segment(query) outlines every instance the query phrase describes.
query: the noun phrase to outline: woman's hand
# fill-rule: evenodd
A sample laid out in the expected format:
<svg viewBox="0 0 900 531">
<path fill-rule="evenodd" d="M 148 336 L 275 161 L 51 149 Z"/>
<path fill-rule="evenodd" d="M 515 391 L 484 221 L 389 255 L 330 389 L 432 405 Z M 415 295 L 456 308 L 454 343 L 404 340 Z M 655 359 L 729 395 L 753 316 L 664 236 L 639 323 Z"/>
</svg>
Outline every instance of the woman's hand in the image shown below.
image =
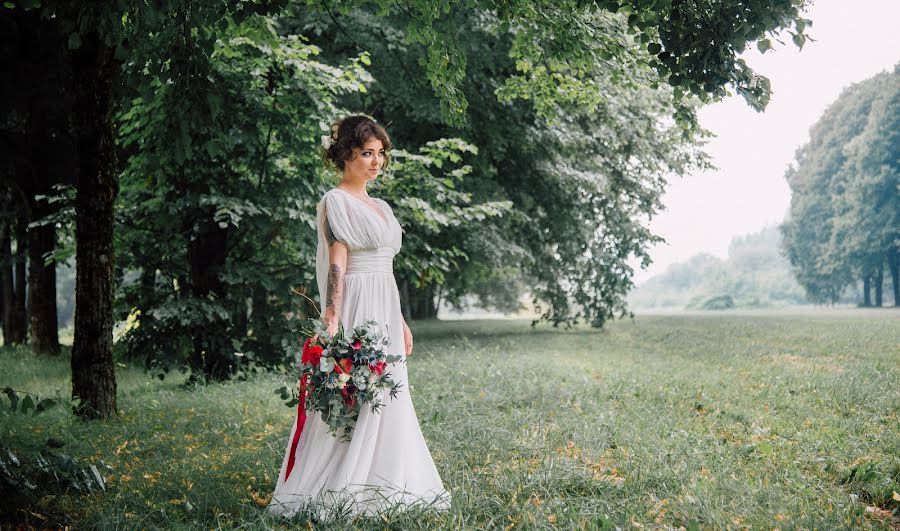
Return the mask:
<svg viewBox="0 0 900 531">
<path fill-rule="evenodd" d="M 332 312 L 327 312 L 322 318 L 329 336 L 334 337 L 338 330 L 338 319 Z"/>
<path fill-rule="evenodd" d="M 407 356 L 411 355 L 413 346 L 413 336 L 408 326 L 404 320 L 403 325 L 403 332 L 405 349 L 405 353 Z"/>
</svg>

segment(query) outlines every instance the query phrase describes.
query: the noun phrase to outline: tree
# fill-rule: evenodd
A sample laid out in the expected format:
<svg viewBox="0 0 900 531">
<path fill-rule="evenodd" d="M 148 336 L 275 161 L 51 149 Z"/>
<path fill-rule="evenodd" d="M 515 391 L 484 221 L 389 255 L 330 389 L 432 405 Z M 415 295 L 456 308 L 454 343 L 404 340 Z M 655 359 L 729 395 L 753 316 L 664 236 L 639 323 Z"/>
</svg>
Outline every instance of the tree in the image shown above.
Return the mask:
<svg viewBox="0 0 900 531">
<path fill-rule="evenodd" d="M 315 274 L 302 264 L 316 244 L 308 229 L 313 225 L 314 207 L 326 184 L 314 178 L 322 165 L 314 150 L 324 132 L 319 122 L 335 111 L 332 101 L 336 94 L 363 89 L 365 54 L 338 68 L 317 61 L 318 48 L 293 35 L 279 36 L 271 19 L 254 15 L 220 33 L 208 58 L 197 58 L 198 65 L 178 67 L 203 73 L 166 84 L 151 80 L 150 98 L 135 97 L 122 115 L 122 145 L 135 152 L 126 165 L 120 222 L 131 230 L 122 236 L 119 247 L 129 252 L 122 269 L 140 271 L 140 281 L 125 287 L 123 312 L 141 309 L 140 328 L 126 337 L 128 355 L 166 367 L 179 365 L 187 358 L 194 380 L 220 380 L 232 376 L 244 362 L 271 364 L 282 359 L 288 346 L 298 346 L 299 320 L 287 316 L 312 311 L 291 294 L 292 285 L 309 285 Z"/>
<path fill-rule="evenodd" d="M 218 37 L 253 14 L 267 14 L 281 8 L 285 3 L 197 2 L 169 4 L 109 4 L 92 1 L 68 3 L 30 0 L 19 5 L 8 1 L 3 9 L 30 9 L 38 5 L 44 22 L 57 26 L 62 42 L 67 43 L 74 82 L 72 119 L 79 163 L 76 170 L 77 301 L 73 355 L 73 392 L 84 400 L 78 414 L 105 416 L 115 410 L 111 347 L 114 248 L 113 212 L 118 189 L 118 167 L 113 116 L 126 83 L 151 102 L 153 89 L 171 85 L 186 89 L 186 102 L 203 102 L 195 96 L 206 86 Z M 622 35 L 608 36 L 606 24 L 597 23 L 610 12 L 623 11 L 631 45 L 643 46 L 656 58 L 642 61 L 673 86 L 676 100 L 689 93 L 702 98 L 721 97 L 730 83 L 756 107 L 763 107 L 769 90 L 766 80 L 754 74 L 734 56 L 748 43 L 763 38 L 766 31 L 792 26 L 798 46 L 805 40 L 802 2 L 774 2 L 752 10 L 735 1 L 680 3 L 658 6 L 644 1 L 588 3 L 569 0 L 535 4 L 468 1 L 465 6 L 495 16 L 500 29 L 515 36 L 512 49 L 519 75 L 508 78 L 501 90 L 503 99 L 528 98 L 542 116 L 553 116 L 558 103 L 585 105 L 593 111 L 603 100 L 592 84 L 608 74 L 606 67 L 619 61 L 627 70 L 633 47 L 621 45 Z M 440 103 L 444 121 L 457 126 L 465 123 L 466 101 L 459 86 L 467 65 L 451 17 L 441 19 L 459 6 L 422 0 L 411 2 L 309 2 L 308 9 L 341 10 L 377 8 L 378 16 L 407 16 L 406 40 L 414 45 L 425 45 L 424 68 Z M 191 290 L 197 299 L 222 292 L 217 273 L 221 270 L 232 227 L 220 227 L 215 203 L 206 205 L 206 216 L 185 219 L 181 229 L 198 231 L 189 248 Z M 213 90 L 205 103 L 185 110 L 177 135 L 171 137 L 172 150 L 181 150 L 181 158 L 195 154 L 191 118 L 208 125 L 212 114 L 222 108 Z M 600 188 L 586 208 L 616 208 L 633 202 L 628 192 L 606 204 Z M 621 252 L 606 252 L 617 243 L 594 235 L 592 248 L 611 257 L 616 265 L 622 259 Z M 187 191 L 195 197 L 208 195 L 223 182 L 193 181 Z M 630 250 L 641 238 L 633 226 L 615 237 Z M 607 305 L 590 308 L 591 320 L 600 323 L 611 310 Z M 627 271 L 614 264 L 607 279 L 619 290 L 625 284 L 614 277 Z M 682 122 L 691 122 L 690 105 L 678 104 L 675 116 Z M 631 207 L 644 212 L 651 196 L 638 198 Z M 231 178 L 231 172 L 210 172 L 208 179 Z M 193 344 L 194 355 L 203 358 L 202 342 Z M 216 146 L 200 131 L 199 145 Z M 553 305 L 564 314 L 567 307 L 558 302 Z M 579 305 L 592 304 L 589 298 L 575 301 Z M 207 151 L 210 162 L 217 155 Z"/>
<path fill-rule="evenodd" d="M 27 282 L 26 272 L 27 240 L 26 236 L 27 218 L 27 207 L 20 189 L 9 181 L 3 180 L 0 194 L 0 292 L 2 292 L 3 328 L 4 343 L 8 345 L 21 344 L 27 342 L 28 320 L 26 301 Z M 11 246 L 15 242 L 15 249 Z"/>
<path fill-rule="evenodd" d="M 875 287 L 876 305 L 880 305 L 884 263 L 896 252 L 900 221 L 897 211 L 897 170 L 896 101 L 900 87 L 900 73 L 896 67 L 893 73 L 886 72 L 847 88 L 811 129 L 809 142 L 798 150 L 795 163 L 785 175 L 793 192 L 789 219 L 783 227 L 785 249 L 799 281 L 813 302 L 835 302 L 854 277 L 863 281 L 863 305 L 871 305 L 870 288 Z"/>
<path fill-rule="evenodd" d="M 834 246 L 843 248 L 846 255 L 856 258 L 862 271 L 868 272 L 875 286 L 875 306 L 880 307 L 882 302 L 883 268 L 887 261 L 892 281 L 894 305 L 900 305 L 897 258 L 900 247 L 900 197 L 897 192 L 900 187 L 900 64 L 891 75 L 882 77 L 873 89 L 876 94 L 865 127 L 859 135 L 848 142 L 846 148 L 848 155 L 846 171 L 852 174 L 844 195 L 838 198 L 842 213 L 838 223 L 842 230 L 835 234 L 840 243 Z"/>
<path fill-rule="evenodd" d="M 402 15 L 392 26 L 359 11 L 340 19 L 341 27 L 310 14 L 300 15 L 291 24 L 330 43 L 325 52 L 337 57 L 356 46 L 373 50 L 372 72 L 377 81 L 372 90 L 346 105 L 359 108 L 372 108 L 387 121 L 398 144 L 409 144 L 443 136 L 459 136 L 480 148 L 472 163 L 474 175 L 459 186 L 476 197 L 511 201 L 515 208 L 505 216 L 487 220 L 468 235 L 445 234 L 460 242 L 467 257 L 447 277 L 440 295 L 456 303 L 471 292 L 514 309 L 524 285 L 545 307 L 545 318 L 556 323 L 570 323 L 581 317 L 598 325 L 624 309 L 622 296 L 631 284 L 626 263 L 629 255 L 643 253 L 653 239 L 640 222 L 657 210 L 667 172 L 678 174 L 705 160 L 694 148 L 699 134 L 677 127 L 667 116 L 673 107 L 673 91 L 662 86 L 650 89 L 648 81 L 657 77 L 637 44 L 630 48 L 621 67 L 598 73 L 591 86 L 606 99 L 591 111 L 580 104 L 561 103 L 539 115 L 531 101 L 500 96 L 506 80 L 517 75 L 516 64 L 509 56 L 515 34 L 503 32 L 501 23 L 489 13 L 459 11 L 452 25 L 468 36 L 461 51 L 470 57 L 466 77 L 460 84 L 469 105 L 466 125 L 457 129 L 443 125 L 439 106 L 429 99 L 425 81 L 405 66 L 423 59 L 424 51 L 404 43 Z M 400 278 L 401 290 L 408 291 L 413 317 L 432 317 L 437 293 L 431 284 L 417 288 L 414 281 Z M 596 22 L 604 25 L 610 38 L 627 35 L 625 17 L 610 15 Z"/>
</svg>

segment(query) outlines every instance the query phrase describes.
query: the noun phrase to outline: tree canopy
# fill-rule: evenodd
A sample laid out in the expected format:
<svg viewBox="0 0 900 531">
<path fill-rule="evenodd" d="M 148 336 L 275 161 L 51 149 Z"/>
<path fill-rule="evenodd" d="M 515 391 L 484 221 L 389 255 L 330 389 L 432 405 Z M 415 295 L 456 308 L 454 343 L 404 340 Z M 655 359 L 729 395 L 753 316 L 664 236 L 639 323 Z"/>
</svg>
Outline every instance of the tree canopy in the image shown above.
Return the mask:
<svg viewBox="0 0 900 531">
<path fill-rule="evenodd" d="M 74 226 L 77 266 L 73 389 L 99 417 L 114 411 L 113 321 L 128 323 L 119 343 L 123 353 L 159 367 L 188 366 L 199 379 L 228 377 L 256 366 L 280 363 L 297 344 L 296 317 L 315 313 L 306 300 L 289 293 L 312 293 L 313 205 L 335 179 L 319 164 L 317 141 L 333 120 L 350 112 L 367 112 L 386 125 L 396 141 L 395 165 L 372 190 L 393 204 L 407 232 L 397 271 L 406 310 L 414 316 L 432 316 L 441 298 L 456 304 L 473 293 L 483 304 L 514 308 L 522 291 L 530 292 L 548 322 L 570 324 L 585 320 L 596 326 L 627 311 L 623 298 L 631 284 L 630 256 L 648 263 L 647 245 L 658 240 L 643 224 L 661 208 L 659 200 L 667 179 L 706 164 L 695 108 L 735 91 L 760 111 L 768 101 L 769 85 L 737 56 L 753 42 L 763 51 L 782 29 L 802 48 L 808 25 L 801 0 L 672 2 L 656 0 L 437 1 L 333 0 L 299 2 L 222 0 L 194 2 L 110 3 L 90 1 L 25 0 L 3 3 L 4 23 L 14 34 L 29 23 L 53 37 L 63 69 L 74 158 L 74 204 L 58 204 Z M 28 175 L 15 169 L 3 174 L 20 190 Z"/>
<path fill-rule="evenodd" d="M 823 303 L 837 301 L 844 289 L 857 279 L 864 283 L 864 304 L 869 305 L 870 284 L 875 284 L 876 305 L 880 306 L 884 263 L 890 267 L 895 303 L 898 298 L 898 251 L 900 247 L 900 201 L 897 196 L 900 183 L 900 143 L 897 126 L 900 109 L 900 65 L 891 72 L 885 72 L 847 88 L 810 130 L 810 141 L 797 151 L 795 162 L 786 174 L 792 193 L 790 216 L 783 227 L 785 249 L 798 279 L 812 301 Z"/>
</svg>

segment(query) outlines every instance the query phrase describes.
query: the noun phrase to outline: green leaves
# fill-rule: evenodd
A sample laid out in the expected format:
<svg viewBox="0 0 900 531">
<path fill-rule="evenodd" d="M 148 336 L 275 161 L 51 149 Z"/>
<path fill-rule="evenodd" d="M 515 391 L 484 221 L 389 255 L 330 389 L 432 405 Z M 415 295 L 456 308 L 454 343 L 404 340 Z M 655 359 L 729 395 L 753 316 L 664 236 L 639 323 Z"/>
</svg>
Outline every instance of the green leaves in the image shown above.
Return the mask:
<svg viewBox="0 0 900 531">
<path fill-rule="evenodd" d="M 372 60 L 365 52 L 339 64 L 325 63 L 318 48 L 299 35 L 280 34 L 275 20 L 256 15 L 199 28 L 199 34 L 216 36 L 212 52 L 187 55 L 176 69 L 173 61 L 162 74 L 172 75 L 168 82 L 142 69 L 131 73 L 141 84 L 141 96 L 130 99 L 118 118 L 121 144 L 132 152 L 123 171 L 117 219 L 126 230 L 119 231 L 118 256 L 121 269 L 144 280 L 124 283 L 119 302 L 123 312 L 133 307 L 142 309 L 142 325 L 124 336 L 121 344 L 127 356 L 153 367 L 183 367 L 193 363 L 197 373 L 219 371 L 219 375 L 244 374 L 241 368 L 280 364 L 298 341 L 296 314 L 314 311 L 291 292 L 293 287 L 314 295 L 314 226 L 315 204 L 329 186 L 318 153 L 319 121 L 329 123 L 342 112 L 334 104 L 336 97 L 359 92 L 371 79 L 363 64 Z M 176 54 L 181 42 L 160 40 Z"/>
<path fill-rule="evenodd" d="M 6 395 L 10 402 L 10 411 L 16 413 L 35 416 L 58 405 L 58 400 L 51 398 L 41 398 L 26 392 L 24 398 L 20 398 L 17 392 L 10 387 L 5 387 L 2 391 Z"/>
<path fill-rule="evenodd" d="M 67 44 L 69 50 L 77 50 L 81 45 L 81 40 L 80 36 L 77 32 L 73 32 L 69 34 Z"/>
</svg>

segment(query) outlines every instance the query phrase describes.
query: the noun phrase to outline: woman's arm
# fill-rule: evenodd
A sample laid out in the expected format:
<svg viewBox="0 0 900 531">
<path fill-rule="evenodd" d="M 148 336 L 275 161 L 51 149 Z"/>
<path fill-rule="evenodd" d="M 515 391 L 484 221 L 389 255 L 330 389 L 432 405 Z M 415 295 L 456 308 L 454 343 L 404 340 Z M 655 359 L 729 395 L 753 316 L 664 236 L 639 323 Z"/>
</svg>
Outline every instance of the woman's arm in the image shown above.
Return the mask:
<svg viewBox="0 0 900 531">
<path fill-rule="evenodd" d="M 347 245 L 343 242 L 336 240 L 326 218 L 325 225 L 325 236 L 328 244 L 329 260 L 329 268 L 327 276 L 327 282 L 325 306 L 322 316 L 324 322 L 330 335 L 334 335 L 338 329 L 338 323 L 340 319 L 343 296 L 344 281 L 348 252 Z"/>
</svg>

